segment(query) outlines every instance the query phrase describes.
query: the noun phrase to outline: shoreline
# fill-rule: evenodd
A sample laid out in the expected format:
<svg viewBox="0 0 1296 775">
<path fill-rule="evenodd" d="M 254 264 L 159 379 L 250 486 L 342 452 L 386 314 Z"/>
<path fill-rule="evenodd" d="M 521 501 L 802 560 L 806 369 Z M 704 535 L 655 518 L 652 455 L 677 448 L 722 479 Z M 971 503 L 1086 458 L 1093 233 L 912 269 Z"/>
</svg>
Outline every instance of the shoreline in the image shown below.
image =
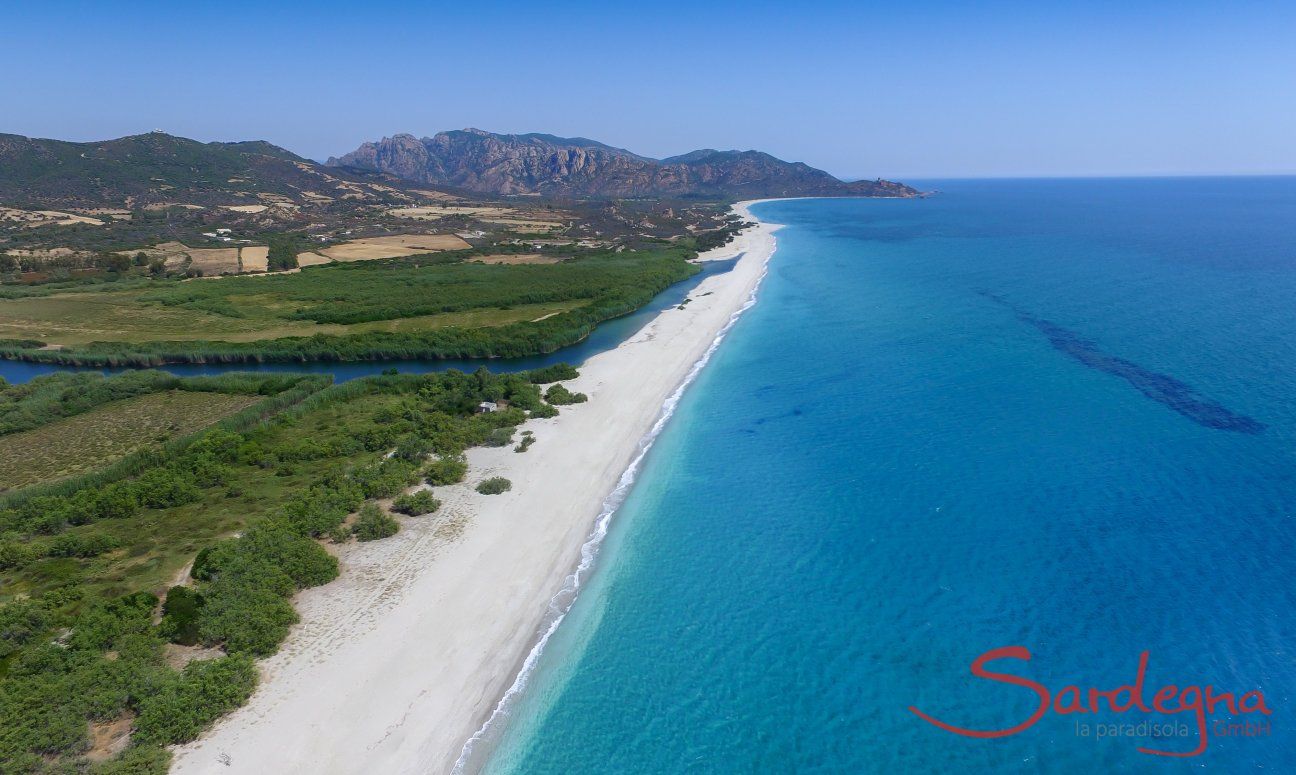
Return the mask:
<svg viewBox="0 0 1296 775">
<path fill-rule="evenodd" d="M 755 224 L 729 244 L 701 255 L 703 261 L 743 256 L 729 272 L 704 279 L 683 309 L 666 309 L 618 348 L 589 357 L 569 386 L 590 396 L 588 403 L 565 407 L 557 418 L 527 421 L 539 441 L 523 456 L 507 448 L 478 448 L 469 451 L 470 474 L 464 484 L 437 489 L 444 504 L 437 517 L 402 519 L 402 531 L 386 541 L 348 547 L 339 555 L 345 569 L 337 582 L 298 594 L 295 603 L 302 618 L 279 653 L 259 663 L 263 682 L 248 704 L 223 719 L 198 741 L 177 748 L 173 773 L 218 773 L 275 771 L 424 773 L 452 771 L 525 682 L 528 669 L 572 602 L 611 518 L 635 476 L 639 463 L 684 391 L 744 309 L 750 307 L 774 249 L 776 225 L 754 220 L 748 201 L 733 206 L 736 213 Z M 478 480 L 498 474 L 512 479 L 515 488 L 502 496 L 482 496 L 471 488 Z"/>
</svg>

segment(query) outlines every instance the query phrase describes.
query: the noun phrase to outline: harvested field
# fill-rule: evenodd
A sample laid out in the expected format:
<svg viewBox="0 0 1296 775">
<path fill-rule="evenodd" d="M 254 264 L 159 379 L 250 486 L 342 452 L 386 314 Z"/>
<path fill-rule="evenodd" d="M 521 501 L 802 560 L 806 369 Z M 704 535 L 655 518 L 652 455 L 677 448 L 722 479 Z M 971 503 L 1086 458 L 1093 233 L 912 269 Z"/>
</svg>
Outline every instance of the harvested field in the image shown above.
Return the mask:
<svg viewBox="0 0 1296 775">
<path fill-rule="evenodd" d="M 265 205 L 238 205 L 234 206 L 222 206 L 226 209 L 235 212 L 255 214 L 263 212 L 269 208 Z"/>
<path fill-rule="evenodd" d="M 511 208 L 484 206 L 429 205 L 431 206 L 424 206 L 397 208 L 387 211 L 393 216 L 423 219 L 437 219 L 452 215 L 485 216 L 497 216 L 517 212 Z"/>
<path fill-rule="evenodd" d="M 189 249 L 188 254 L 192 260 L 191 268 L 200 271 L 205 276 L 215 276 L 225 274 L 236 274 L 239 270 L 239 248 L 217 248 L 215 249 Z"/>
<path fill-rule="evenodd" d="M 256 402 L 262 397 L 180 391 L 166 391 L 110 403 L 89 412 L 31 430 L 5 436 L 0 447 L 0 491 L 55 480 L 94 470 L 122 456 L 173 437 L 190 434 Z"/>
<path fill-rule="evenodd" d="M 297 254 L 297 260 L 300 267 L 306 267 L 332 263 L 333 260 L 319 253 L 312 252 Z"/>
<path fill-rule="evenodd" d="M 257 271 L 262 272 L 267 271 L 268 265 L 268 254 L 269 248 L 266 246 L 254 246 L 240 248 L 240 255 L 241 267 L 243 272 L 252 272 Z"/>
<path fill-rule="evenodd" d="M 436 235 L 400 235 L 370 238 L 343 243 L 316 251 L 334 261 L 354 261 L 407 256 L 436 251 L 467 249 L 471 246 L 459 236 L 451 234 L 440 234 Z"/>
<path fill-rule="evenodd" d="M 563 228 L 564 224 L 559 222 L 501 218 L 483 218 L 479 220 L 505 226 L 517 232 L 528 233 L 544 233 Z"/>
</svg>

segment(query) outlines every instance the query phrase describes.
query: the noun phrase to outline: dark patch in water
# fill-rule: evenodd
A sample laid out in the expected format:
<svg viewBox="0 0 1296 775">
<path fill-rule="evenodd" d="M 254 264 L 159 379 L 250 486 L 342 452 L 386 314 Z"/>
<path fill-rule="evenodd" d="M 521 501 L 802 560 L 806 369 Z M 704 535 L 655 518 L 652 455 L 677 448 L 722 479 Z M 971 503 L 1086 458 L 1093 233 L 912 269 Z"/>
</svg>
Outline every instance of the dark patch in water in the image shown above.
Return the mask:
<svg viewBox="0 0 1296 775">
<path fill-rule="evenodd" d="M 1086 366 L 1124 379 L 1148 397 L 1163 404 L 1191 420 L 1206 427 L 1248 434 L 1258 434 L 1266 430 L 1266 425 L 1250 417 L 1237 414 L 1217 403 L 1199 395 L 1191 386 L 1171 376 L 1148 370 L 1125 359 L 1105 353 L 1093 342 L 1051 321 L 1039 318 L 986 291 L 979 291 L 980 294 L 1009 308 L 1021 320 L 1039 329 L 1055 348 Z"/>
</svg>

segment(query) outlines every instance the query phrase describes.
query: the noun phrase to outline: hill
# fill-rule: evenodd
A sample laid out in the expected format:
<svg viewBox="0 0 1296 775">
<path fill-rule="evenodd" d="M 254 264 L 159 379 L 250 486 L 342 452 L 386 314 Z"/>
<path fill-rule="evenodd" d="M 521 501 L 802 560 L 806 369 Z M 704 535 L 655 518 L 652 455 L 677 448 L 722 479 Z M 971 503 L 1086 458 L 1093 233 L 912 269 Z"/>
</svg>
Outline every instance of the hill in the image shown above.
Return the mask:
<svg viewBox="0 0 1296 775">
<path fill-rule="evenodd" d="M 676 197 L 743 198 L 791 196 L 918 196 L 918 190 L 885 180 L 845 182 L 801 162 L 787 162 L 758 151 L 700 150 L 658 161 L 584 138 L 563 138 L 541 134 L 502 135 L 469 128 L 420 139 L 405 133 L 366 144 L 341 157 L 328 159 L 328 166 L 354 172 L 384 172 L 424 185 L 453 187 L 494 195 L 534 194 L 567 197 Z"/>
<path fill-rule="evenodd" d="M 328 169 L 267 142 L 205 143 L 157 132 L 110 140 L 82 143 L 0 134 L 0 202 L 17 207 L 73 208 L 116 207 L 137 208 L 170 204 L 216 205 L 263 204 L 273 201 L 307 204 L 341 200 L 358 202 L 392 202 L 394 180 L 379 174 Z"/>
</svg>

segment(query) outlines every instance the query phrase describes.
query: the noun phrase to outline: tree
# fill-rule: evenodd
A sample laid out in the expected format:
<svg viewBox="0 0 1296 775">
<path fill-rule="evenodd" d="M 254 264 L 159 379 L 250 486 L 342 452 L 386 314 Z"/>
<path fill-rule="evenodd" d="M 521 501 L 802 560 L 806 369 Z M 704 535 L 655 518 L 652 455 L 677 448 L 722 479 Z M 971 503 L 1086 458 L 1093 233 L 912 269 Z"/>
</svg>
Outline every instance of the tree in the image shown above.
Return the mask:
<svg viewBox="0 0 1296 775">
<path fill-rule="evenodd" d="M 134 265 L 140 267 L 144 267 L 149 265 L 150 261 L 148 254 L 143 251 L 139 251 L 134 255 L 133 260 Z"/>
<path fill-rule="evenodd" d="M 149 262 L 149 270 L 152 275 L 159 276 L 165 273 L 166 269 L 166 264 L 164 259 L 160 258 L 155 258 Z"/>
<path fill-rule="evenodd" d="M 267 259 L 267 271 L 280 271 L 298 268 L 296 239 L 289 235 L 275 235 L 268 240 L 269 247 Z"/>
<path fill-rule="evenodd" d="M 132 265 L 130 257 L 121 254 L 113 253 L 103 257 L 101 264 L 106 270 L 118 273 L 123 273 L 129 271 Z"/>
</svg>

